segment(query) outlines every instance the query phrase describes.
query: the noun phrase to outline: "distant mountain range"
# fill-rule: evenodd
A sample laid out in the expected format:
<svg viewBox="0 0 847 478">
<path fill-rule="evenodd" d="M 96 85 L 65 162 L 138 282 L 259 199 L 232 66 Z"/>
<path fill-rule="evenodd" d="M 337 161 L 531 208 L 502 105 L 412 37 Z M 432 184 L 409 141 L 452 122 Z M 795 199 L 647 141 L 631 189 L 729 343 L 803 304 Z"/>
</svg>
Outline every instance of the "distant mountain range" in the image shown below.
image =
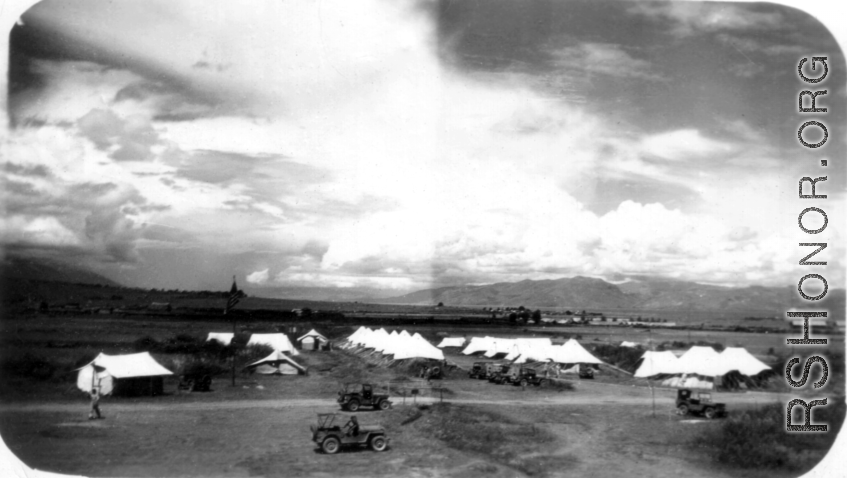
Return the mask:
<svg viewBox="0 0 847 478">
<path fill-rule="evenodd" d="M 795 286 L 775 287 L 750 286 L 746 287 L 724 287 L 679 280 L 642 276 L 629 276 L 626 280 L 610 282 L 600 278 L 578 277 L 550 280 L 526 280 L 512 283 L 508 282 L 486 285 L 458 286 L 429 289 L 392 297 L 392 291 L 369 288 L 341 288 L 297 287 L 255 288 L 243 283 L 245 292 L 254 297 L 324 301 L 433 306 L 442 303 L 447 306 L 495 306 L 556 307 L 577 310 L 641 309 L 650 310 L 731 311 L 751 311 L 781 314 L 793 308 L 809 310 L 831 310 L 831 316 L 842 316 L 845 308 L 845 289 L 830 288 L 825 299 L 817 303 L 810 303 L 799 298 Z M 26 286 L 15 281 L 41 281 L 122 286 L 114 281 L 82 267 L 50 260 L 7 256 L 0 264 L 0 289 L 6 289 L 14 285 L 16 290 Z"/>
<path fill-rule="evenodd" d="M 0 277 L 3 281 L 20 280 L 91 284 L 98 284 L 112 286 L 119 286 L 121 285 L 99 274 L 74 265 L 40 258 L 31 258 L 8 256 L 2 260 L 0 267 Z"/>
<path fill-rule="evenodd" d="M 816 310 L 822 306 L 844 308 L 845 289 L 830 289 L 824 301 L 811 305 L 798 297 L 795 287 L 765 287 L 759 286 L 737 287 L 725 287 L 678 280 L 639 276 L 620 283 L 610 283 L 600 278 L 578 277 L 550 280 L 528 280 L 512 283 L 499 283 L 487 285 L 446 287 L 424 290 L 396 297 L 377 300 L 373 302 L 414 305 L 435 305 L 440 302 L 449 306 L 494 306 L 565 307 L 580 309 L 633 309 L 771 311 L 781 313 L 792 307 L 804 307 Z"/>
</svg>

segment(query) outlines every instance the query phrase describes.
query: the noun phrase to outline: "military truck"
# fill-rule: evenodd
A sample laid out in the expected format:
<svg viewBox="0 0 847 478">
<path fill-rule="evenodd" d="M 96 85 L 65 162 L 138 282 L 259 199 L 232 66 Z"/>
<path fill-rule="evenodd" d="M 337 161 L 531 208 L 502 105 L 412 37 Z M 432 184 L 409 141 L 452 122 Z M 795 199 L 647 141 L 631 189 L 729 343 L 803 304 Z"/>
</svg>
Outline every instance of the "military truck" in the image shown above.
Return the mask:
<svg viewBox="0 0 847 478">
<path fill-rule="evenodd" d="M 524 387 L 530 385 L 540 387 L 546 380 L 542 377 L 538 377 L 536 369 L 521 367 L 517 375 L 512 375 L 508 381 L 514 385 Z"/>
<path fill-rule="evenodd" d="M 474 362 L 472 367 L 468 374 L 469 378 L 482 380 L 486 378 L 487 373 L 486 368 L 487 362 Z"/>
<path fill-rule="evenodd" d="M 711 393 L 707 392 L 697 392 L 696 397 L 691 389 L 679 389 L 676 401 L 677 413 L 684 416 L 691 414 L 701 415 L 708 419 L 727 416 L 726 404 L 714 402 L 713 403 Z"/>
<path fill-rule="evenodd" d="M 344 384 L 342 388 L 338 393 L 338 397 L 337 401 L 340 405 L 342 410 L 346 410 L 354 412 L 358 410 L 362 406 L 373 407 L 374 410 L 386 410 L 391 407 L 392 403 L 389 399 L 389 394 L 376 394 L 373 389 L 373 385 L 369 384 Z"/>
<path fill-rule="evenodd" d="M 342 447 L 363 446 L 368 446 L 374 451 L 380 452 L 388 449 L 389 441 L 383 427 L 371 425 L 359 426 L 355 416 L 350 419 L 344 426 L 339 424 L 347 417 L 334 413 L 318 414 L 317 425 L 311 425 L 312 441 L 319 445 L 322 451 L 327 454 L 336 454 Z"/>
</svg>

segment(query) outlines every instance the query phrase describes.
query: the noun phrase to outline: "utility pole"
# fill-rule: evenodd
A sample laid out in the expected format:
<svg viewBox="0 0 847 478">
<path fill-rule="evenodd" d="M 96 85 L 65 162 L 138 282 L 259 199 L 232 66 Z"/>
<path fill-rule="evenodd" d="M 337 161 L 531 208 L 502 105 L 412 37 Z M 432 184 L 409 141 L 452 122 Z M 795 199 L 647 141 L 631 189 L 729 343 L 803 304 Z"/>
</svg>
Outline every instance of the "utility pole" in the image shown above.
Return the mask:
<svg viewBox="0 0 847 478">
<path fill-rule="evenodd" d="M 652 381 L 648 376 L 648 383 L 650 387 L 651 391 L 652 403 L 652 416 L 655 417 L 655 393 Z M 649 339 L 651 347 L 651 351 L 655 352 L 655 348 L 652 337 L 652 328 L 648 329 Z"/>
<path fill-rule="evenodd" d="M 236 276 L 233 274 L 233 282 L 224 312 L 225 316 L 239 301 L 242 293 L 238 290 L 236 282 Z M 235 387 L 235 363 L 236 355 L 235 346 L 236 324 L 235 315 L 232 316 L 233 332 L 233 337 L 230 342 L 230 346 L 232 353 L 231 373 L 232 379 L 232 386 Z"/>
</svg>

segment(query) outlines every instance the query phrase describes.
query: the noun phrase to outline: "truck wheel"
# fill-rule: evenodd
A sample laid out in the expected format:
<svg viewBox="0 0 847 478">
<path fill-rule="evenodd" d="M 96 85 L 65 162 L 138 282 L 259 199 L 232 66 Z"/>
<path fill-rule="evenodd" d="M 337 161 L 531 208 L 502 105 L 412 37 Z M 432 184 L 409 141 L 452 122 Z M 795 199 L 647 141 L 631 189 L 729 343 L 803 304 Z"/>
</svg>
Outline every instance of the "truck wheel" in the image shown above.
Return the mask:
<svg viewBox="0 0 847 478">
<path fill-rule="evenodd" d="M 375 436 L 370 439 L 370 448 L 374 451 L 380 452 L 385 450 L 387 448 L 387 444 L 386 439 L 382 436 Z"/>
<path fill-rule="evenodd" d="M 351 400 L 347 405 L 347 409 L 352 412 L 356 412 L 359 408 L 360 404 L 357 400 Z"/>
<path fill-rule="evenodd" d="M 689 407 L 687 405 L 683 404 L 677 408 L 677 410 L 678 414 L 683 416 L 688 415 L 689 411 Z"/>
<path fill-rule="evenodd" d="M 715 418 L 715 409 L 713 408 L 707 408 L 704 412 L 704 417 L 708 419 L 711 419 Z"/>
<path fill-rule="evenodd" d="M 322 442 L 321 447 L 324 452 L 328 454 L 333 454 L 337 453 L 340 448 L 340 443 L 338 439 L 334 437 L 328 437 Z"/>
<path fill-rule="evenodd" d="M 379 402 L 378 407 L 381 410 L 388 410 L 390 406 L 390 404 L 388 400 L 383 400 Z"/>
<path fill-rule="evenodd" d="M 528 385 L 528 381 L 526 379 L 522 379 L 520 382 L 520 386 L 522 387 L 526 387 Z"/>
</svg>

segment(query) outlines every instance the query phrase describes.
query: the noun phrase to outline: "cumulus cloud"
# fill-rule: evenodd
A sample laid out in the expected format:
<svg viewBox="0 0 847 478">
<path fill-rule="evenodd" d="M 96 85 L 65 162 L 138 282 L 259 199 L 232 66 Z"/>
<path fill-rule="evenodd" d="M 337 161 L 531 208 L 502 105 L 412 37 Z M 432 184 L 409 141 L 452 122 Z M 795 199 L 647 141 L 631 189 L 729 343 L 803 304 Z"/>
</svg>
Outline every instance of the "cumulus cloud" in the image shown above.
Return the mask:
<svg viewBox="0 0 847 478">
<path fill-rule="evenodd" d="M 781 281 L 791 267 L 771 264 L 780 254 L 779 218 L 785 213 L 772 198 L 779 185 L 796 185 L 796 171 L 755 172 L 737 158 L 776 158 L 751 127 L 736 121 L 730 140 L 698 126 L 649 133 L 638 125 L 608 126 L 614 117 L 519 83 L 489 81 L 443 67 L 435 50 L 435 27 L 429 17 L 405 4 L 379 2 L 357 5 L 258 3 L 253 11 L 227 1 L 214 5 L 221 17 L 209 18 L 183 3 L 165 2 L 156 6 L 169 14 L 156 19 L 158 36 L 143 30 L 151 10 L 132 6 L 114 18 L 98 7 L 91 12 L 92 38 L 118 38 L 100 53 L 110 69 L 75 70 L 59 63 L 44 66 L 70 75 L 46 74 L 48 105 L 59 105 L 68 85 L 93 82 L 66 116 L 51 116 L 32 100 L 25 115 L 72 122 L 75 128 L 53 124 L 13 132 L 14 164 L 6 168 L 10 212 L 17 218 L 3 226 L 16 241 L 86 249 L 110 261 L 137 262 L 139 255 L 168 257 L 167 248 L 196 251 L 190 257 L 225 257 L 219 272 L 240 262 L 248 282 L 259 285 L 369 286 L 401 290 L 438 284 L 586 275 L 647 273 L 726 282 Z M 590 42 L 558 51 L 558 59 L 588 73 L 654 84 L 653 66 L 634 49 L 611 43 Z M 729 11 L 650 4 L 644 14 L 675 18 L 688 32 L 741 28 L 744 21 L 763 26 L 780 19 L 773 15 L 724 18 Z M 43 10 L 35 19 L 75 39 L 80 35 Z M 131 59 L 121 66 L 112 49 Z M 63 13 L 77 16 L 82 1 Z M 746 226 L 760 235 L 739 234 Z"/>
<path fill-rule="evenodd" d="M 735 148 L 732 144 L 703 136 L 697 129 L 684 129 L 647 136 L 641 140 L 641 151 L 645 154 L 655 156 L 666 160 L 677 161 L 730 154 L 734 152 Z"/>
<path fill-rule="evenodd" d="M 148 120 L 140 115 L 133 115 L 126 118 L 121 118 L 112 111 L 103 109 L 93 109 L 78 120 L 77 124 L 81 134 L 91 140 L 99 149 L 108 151 L 111 158 L 120 161 L 139 161 L 151 159 L 153 154 L 150 148 L 158 142 L 158 135 Z"/>
<path fill-rule="evenodd" d="M 697 33 L 723 31 L 749 31 L 780 28 L 785 24 L 786 20 L 783 14 L 778 11 L 762 12 L 753 7 L 723 3 L 712 4 L 705 2 L 633 2 L 629 9 L 631 13 L 653 18 L 665 22 L 670 21 L 671 32 L 678 36 L 688 36 Z"/>
<path fill-rule="evenodd" d="M 662 80 L 662 76 L 653 71 L 650 62 L 641 59 L 635 58 L 620 45 L 596 43 L 584 43 L 577 46 L 564 48 L 551 53 L 556 59 L 555 64 L 591 73 L 603 74 L 615 77 L 626 78 L 638 78 L 650 80 Z"/>
<path fill-rule="evenodd" d="M 246 282 L 253 284 L 264 284 L 268 281 L 269 275 L 269 269 L 267 268 L 262 270 L 256 271 L 246 276 Z"/>
</svg>

